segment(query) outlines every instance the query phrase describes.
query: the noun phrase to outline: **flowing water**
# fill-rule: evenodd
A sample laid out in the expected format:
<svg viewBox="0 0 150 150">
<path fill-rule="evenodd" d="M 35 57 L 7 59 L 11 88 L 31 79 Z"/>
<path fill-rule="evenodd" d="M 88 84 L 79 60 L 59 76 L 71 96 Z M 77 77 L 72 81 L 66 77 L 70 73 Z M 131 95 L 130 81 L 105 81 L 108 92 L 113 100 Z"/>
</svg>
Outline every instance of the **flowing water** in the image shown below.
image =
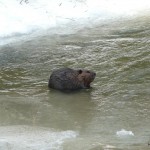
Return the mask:
<svg viewBox="0 0 150 150">
<path fill-rule="evenodd" d="M 117 20 L 112 20 L 78 29 L 76 32 L 56 34 L 51 34 L 46 30 L 47 33 L 34 36 L 31 37 L 27 35 L 21 40 L 1 45 L 0 50 L 0 150 L 113 150 L 150 150 L 150 136 L 150 67 L 150 15 L 141 15 L 139 16 Z M 47 85 L 49 77 L 52 71 L 61 67 L 80 68 L 85 68 L 95 71 L 97 75 L 93 83 L 91 89 L 68 93 L 64 93 L 56 90 L 48 89 Z M 5 36 L 1 38 L 5 40 Z"/>
</svg>

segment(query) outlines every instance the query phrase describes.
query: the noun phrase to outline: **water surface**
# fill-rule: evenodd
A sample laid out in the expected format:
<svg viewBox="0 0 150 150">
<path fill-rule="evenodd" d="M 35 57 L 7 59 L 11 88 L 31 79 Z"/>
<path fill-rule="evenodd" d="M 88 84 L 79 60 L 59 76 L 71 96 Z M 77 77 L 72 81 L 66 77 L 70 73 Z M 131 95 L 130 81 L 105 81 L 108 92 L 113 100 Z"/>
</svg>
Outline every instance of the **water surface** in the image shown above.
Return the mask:
<svg viewBox="0 0 150 150">
<path fill-rule="evenodd" d="M 133 150 L 150 149 L 147 142 L 150 142 L 150 102 L 149 104 L 150 93 L 150 17 L 139 17 L 132 20 L 125 20 L 97 25 L 91 28 L 85 28 L 73 34 L 65 34 L 45 35 L 21 42 L 8 44 L 0 47 L 0 139 L 0 149 L 22 149 L 26 150 L 32 149 L 37 150 L 42 149 L 46 150 L 50 149 L 79 150 L 104 150 L 108 149 Z M 65 93 L 50 89 L 48 89 L 47 85 L 50 73 L 54 70 L 61 67 L 84 68 L 92 70 L 97 73 L 96 79 L 92 84 L 92 88 L 87 90 L 82 90 L 71 93 Z M 121 131 L 122 129 L 126 130 L 125 135 L 118 136 L 116 131 Z M 21 146 L 16 142 L 19 137 Z M 128 134 L 128 131 L 132 131 L 133 135 Z"/>
</svg>

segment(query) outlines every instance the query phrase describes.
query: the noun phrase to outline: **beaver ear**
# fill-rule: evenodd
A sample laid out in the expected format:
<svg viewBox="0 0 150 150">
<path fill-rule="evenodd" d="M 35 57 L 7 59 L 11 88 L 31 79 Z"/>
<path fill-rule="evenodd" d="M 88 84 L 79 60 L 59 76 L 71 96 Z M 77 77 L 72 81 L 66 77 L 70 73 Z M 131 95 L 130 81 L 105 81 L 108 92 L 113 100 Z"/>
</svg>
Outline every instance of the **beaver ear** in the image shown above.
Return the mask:
<svg viewBox="0 0 150 150">
<path fill-rule="evenodd" d="M 81 68 L 79 71 L 78 69 L 78 73 L 81 74 L 82 72 Z"/>
</svg>

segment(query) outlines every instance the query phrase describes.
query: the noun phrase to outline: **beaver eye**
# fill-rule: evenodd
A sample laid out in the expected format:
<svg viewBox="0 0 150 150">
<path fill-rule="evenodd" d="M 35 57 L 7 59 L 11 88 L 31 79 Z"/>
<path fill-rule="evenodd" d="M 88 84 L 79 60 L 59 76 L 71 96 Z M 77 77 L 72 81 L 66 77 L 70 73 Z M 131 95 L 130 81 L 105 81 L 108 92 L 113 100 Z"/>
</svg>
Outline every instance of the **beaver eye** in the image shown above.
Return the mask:
<svg viewBox="0 0 150 150">
<path fill-rule="evenodd" d="M 79 74 L 83 73 L 82 72 L 82 70 L 78 70 Z"/>
<path fill-rule="evenodd" d="M 90 71 L 87 71 L 87 73 L 90 73 Z"/>
</svg>

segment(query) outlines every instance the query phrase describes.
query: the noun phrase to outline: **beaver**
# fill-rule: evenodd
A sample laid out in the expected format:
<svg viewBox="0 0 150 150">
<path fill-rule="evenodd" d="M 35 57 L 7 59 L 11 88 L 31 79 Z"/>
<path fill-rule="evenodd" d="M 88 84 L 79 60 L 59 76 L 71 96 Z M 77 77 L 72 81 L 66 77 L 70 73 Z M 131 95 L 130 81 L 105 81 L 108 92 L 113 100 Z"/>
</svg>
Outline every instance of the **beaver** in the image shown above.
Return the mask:
<svg viewBox="0 0 150 150">
<path fill-rule="evenodd" d="M 61 90 L 74 90 L 90 88 L 90 83 L 95 79 L 96 73 L 89 70 L 85 70 L 81 69 L 76 70 L 68 68 L 61 68 L 63 69 L 59 69 L 54 71 L 53 72 L 50 77 L 48 85 L 49 89 L 50 88 Z"/>
</svg>

